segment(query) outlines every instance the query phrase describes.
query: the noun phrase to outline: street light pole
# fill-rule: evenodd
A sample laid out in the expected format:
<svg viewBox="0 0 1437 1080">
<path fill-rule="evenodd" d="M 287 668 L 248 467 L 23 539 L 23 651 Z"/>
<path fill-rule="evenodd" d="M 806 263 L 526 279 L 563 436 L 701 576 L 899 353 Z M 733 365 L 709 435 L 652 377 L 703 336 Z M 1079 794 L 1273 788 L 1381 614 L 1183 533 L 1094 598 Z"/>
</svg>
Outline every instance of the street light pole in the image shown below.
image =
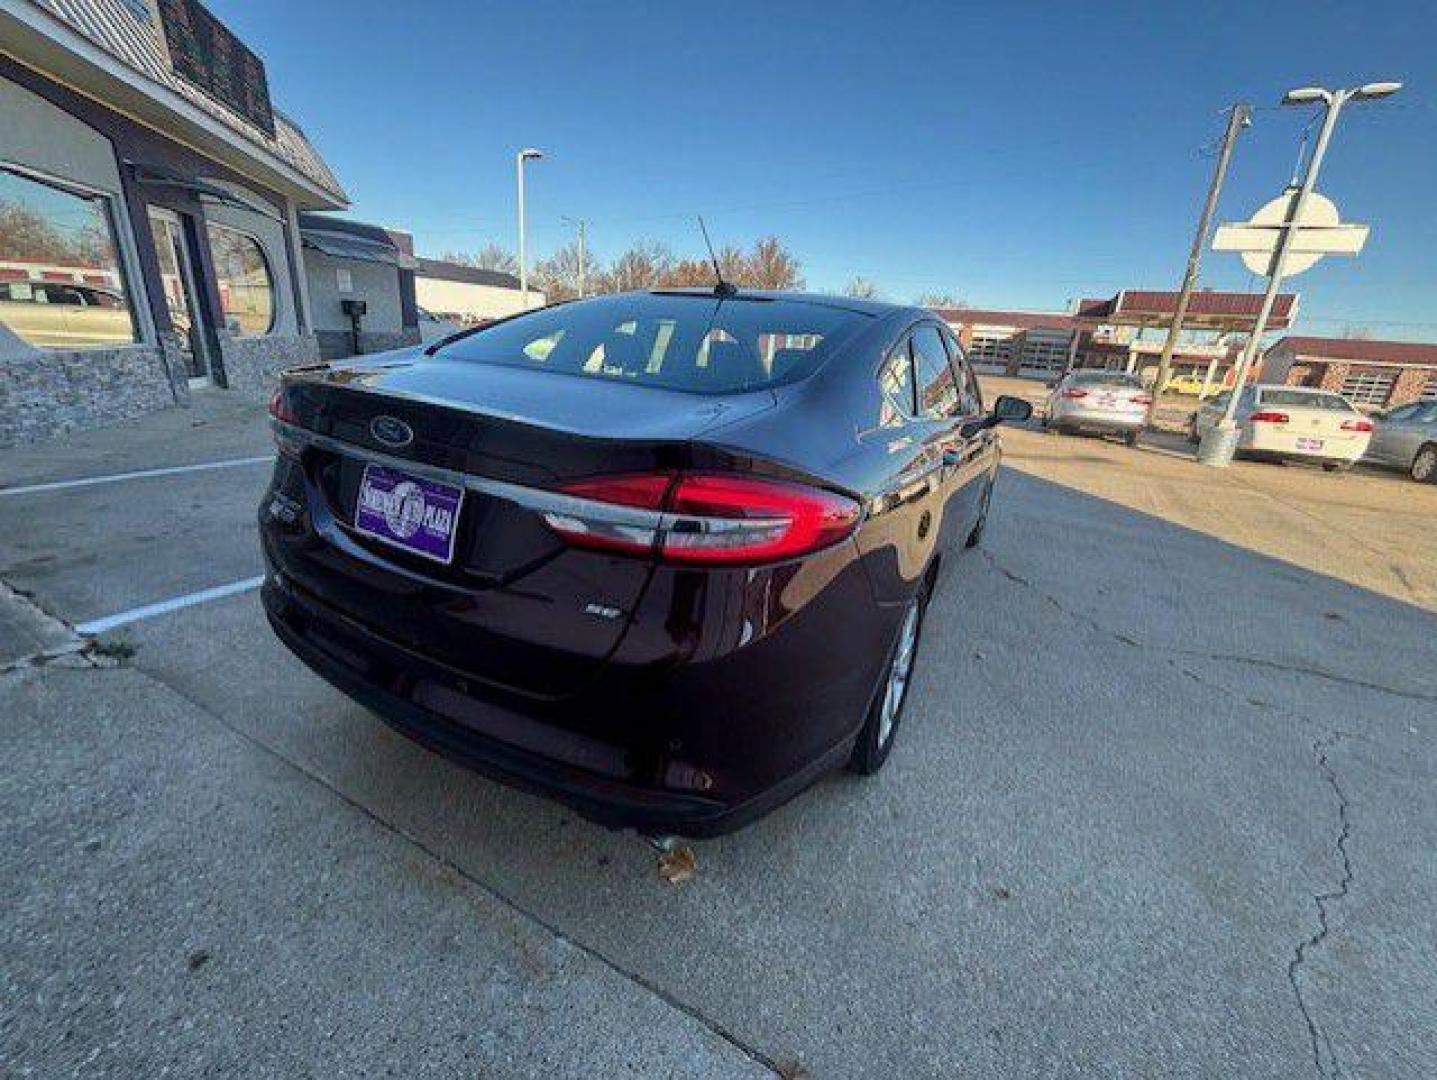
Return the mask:
<svg viewBox="0 0 1437 1080">
<path fill-rule="evenodd" d="M 525 148 L 516 153 L 517 193 L 518 243 L 518 258 L 520 275 L 521 297 L 523 307 L 526 311 L 530 306 L 528 284 L 528 269 L 526 249 L 525 165 L 527 160 L 543 158 L 543 153 L 537 149 Z"/>
<path fill-rule="evenodd" d="M 1280 231 L 1270 265 L 1268 284 L 1253 328 L 1238 364 L 1234 385 L 1219 423 L 1203 440 L 1198 453 L 1198 462 L 1215 467 L 1226 467 L 1231 463 L 1238 441 L 1236 412 L 1282 282 L 1286 257 L 1301 225 L 1303 212 L 1315 185 L 1342 107 L 1352 99 L 1371 99 L 1388 96 L 1400 88 L 1400 83 L 1371 83 L 1357 88 L 1332 90 L 1309 88 L 1288 92 L 1282 104 L 1301 104 L 1321 101 L 1325 104 L 1326 114 L 1310 161 L 1298 192 L 1290 203 L 1284 226 Z"/>
<path fill-rule="evenodd" d="M 1146 419 L 1146 426 L 1152 428 L 1155 423 L 1161 394 L 1170 377 L 1173 356 L 1197 280 L 1202 254 L 1207 242 L 1212 216 L 1216 209 L 1238 136 L 1243 128 L 1251 125 L 1251 108 L 1244 103 L 1231 106 L 1221 149 L 1197 228 L 1180 291 L 1176 303 L 1174 316 L 1165 339 Z"/>
</svg>

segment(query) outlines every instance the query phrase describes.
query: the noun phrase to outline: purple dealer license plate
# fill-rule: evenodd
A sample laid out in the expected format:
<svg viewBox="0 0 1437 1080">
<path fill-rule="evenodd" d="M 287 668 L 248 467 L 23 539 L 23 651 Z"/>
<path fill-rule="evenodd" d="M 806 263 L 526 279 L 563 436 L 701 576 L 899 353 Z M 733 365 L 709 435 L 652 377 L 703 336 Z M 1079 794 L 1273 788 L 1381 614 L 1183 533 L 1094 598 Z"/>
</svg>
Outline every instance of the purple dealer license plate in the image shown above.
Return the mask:
<svg viewBox="0 0 1437 1080">
<path fill-rule="evenodd" d="M 370 464 L 366 466 L 360 485 L 354 519 L 356 531 L 422 557 L 446 564 L 452 562 L 456 530 L 463 493 L 462 489 L 411 476 L 382 466 Z"/>
</svg>

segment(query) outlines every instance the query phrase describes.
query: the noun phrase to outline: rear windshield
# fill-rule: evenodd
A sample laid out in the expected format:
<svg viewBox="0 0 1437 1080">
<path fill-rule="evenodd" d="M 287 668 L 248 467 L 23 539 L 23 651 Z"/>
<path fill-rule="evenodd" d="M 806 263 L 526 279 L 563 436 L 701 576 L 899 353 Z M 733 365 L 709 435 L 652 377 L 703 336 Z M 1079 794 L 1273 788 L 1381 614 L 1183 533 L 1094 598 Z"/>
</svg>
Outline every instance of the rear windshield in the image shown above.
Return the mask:
<svg viewBox="0 0 1437 1080">
<path fill-rule="evenodd" d="M 1357 411 L 1347 400 L 1338 395 L 1324 392 L 1299 389 L 1264 389 L 1261 393 L 1261 403 L 1265 405 L 1312 408 L 1343 412 Z"/>
<path fill-rule="evenodd" d="M 506 365 L 691 392 L 728 393 L 790 383 L 811 373 L 871 317 L 861 313 L 796 301 L 683 295 L 624 294 L 555 306 L 494 325 L 444 347 L 438 355 L 444 358 Z"/>
<path fill-rule="evenodd" d="M 1072 381 L 1075 385 L 1084 386 L 1109 386 L 1138 389 L 1142 389 L 1142 382 L 1138 376 L 1118 371 L 1099 370 L 1095 371 L 1079 372 L 1072 376 Z"/>
</svg>

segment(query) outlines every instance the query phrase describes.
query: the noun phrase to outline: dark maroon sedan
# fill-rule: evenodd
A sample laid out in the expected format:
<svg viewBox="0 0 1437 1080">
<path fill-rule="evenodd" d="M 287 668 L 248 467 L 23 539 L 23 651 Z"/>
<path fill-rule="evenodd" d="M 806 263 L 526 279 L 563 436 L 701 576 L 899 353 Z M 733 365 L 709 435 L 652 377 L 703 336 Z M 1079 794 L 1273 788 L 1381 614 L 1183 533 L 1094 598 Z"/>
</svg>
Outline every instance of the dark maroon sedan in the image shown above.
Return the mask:
<svg viewBox="0 0 1437 1080">
<path fill-rule="evenodd" d="M 263 598 L 275 633 L 313 669 L 412 738 L 492 776 L 560 798 L 602 823 L 697 836 L 727 831 L 763 813 L 837 765 L 872 774 L 886 760 L 902 713 L 927 601 L 946 561 L 979 540 L 999 460 L 996 423 L 1028 416 L 1027 403 L 1006 397 L 985 413 L 978 385 L 949 329 L 926 310 L 816 296 L 697 290 L 617 295 L 545 308 L 433 346 L 289 372 L 270 406 L 280 455 L 259 515 L 268 573 Z"/>
</svg>

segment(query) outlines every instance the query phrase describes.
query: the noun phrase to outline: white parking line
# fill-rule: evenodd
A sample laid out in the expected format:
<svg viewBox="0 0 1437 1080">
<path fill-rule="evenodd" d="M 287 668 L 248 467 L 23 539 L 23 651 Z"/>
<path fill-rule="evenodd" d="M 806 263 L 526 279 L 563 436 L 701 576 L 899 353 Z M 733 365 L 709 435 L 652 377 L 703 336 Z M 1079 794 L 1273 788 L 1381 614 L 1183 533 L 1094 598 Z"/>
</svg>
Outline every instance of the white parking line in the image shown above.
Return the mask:
<svg viewBox="0 0 1437 1080">
<path fill-rule="evenodd" d="M 23 495 L 85 487 L 138 479 L 143 479 L 253 465 L 273 462 L 275 457 L 271 455 L 230 459 L 187 465 L 137 471 L 0 489 L 0 497 Z"/>
<path fill-rule="evenodd" d="M 175 597 L 76 625 L 74 629 L 79 635 L 94 636 L 115 628 L 211 601 L 241 594 L 258 588 L 265 580 L 262 575 Z"/>
</svg>

